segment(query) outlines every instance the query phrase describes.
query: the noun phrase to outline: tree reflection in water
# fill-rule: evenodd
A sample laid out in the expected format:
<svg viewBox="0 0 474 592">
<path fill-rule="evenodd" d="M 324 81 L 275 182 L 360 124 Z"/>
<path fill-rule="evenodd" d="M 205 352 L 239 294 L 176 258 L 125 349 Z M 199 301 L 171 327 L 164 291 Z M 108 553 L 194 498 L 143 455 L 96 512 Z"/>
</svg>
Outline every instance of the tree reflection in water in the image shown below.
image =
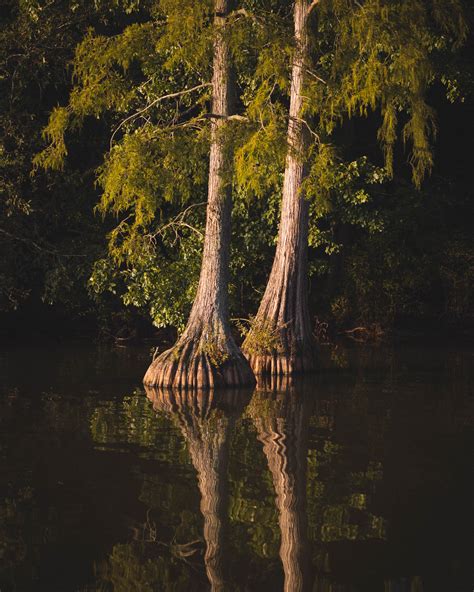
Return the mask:
<svg viewBox="0 0 474 592">
<path fill-rule="evenodd" d="M 0 402 L 0 589 L 18 592 L 73 589 L 79 592 L 200 592 L 213 586 L 233 592 L 274 592 L 305 587 L 306 542 L 309 548 L 311 592 L 459 592 L 468 591 L 470 542 L 468 454 L 472 421 L 472 354 L 414 349 L 395 354 L 365 348 L 352 368 L 319 375 L 296 385 L 270 385 L 258 391 L 240 420 L 243 393 L 207 395 L 153 395 L 156 411 L 141 389 L 104 380 L 98 391 L 85 392 L 81 382 L 73 390 L 69 364 L 61 371 L 72 391 L 65 393 L 63 382 L 51 383 L 49 377 L 57 358 L 51 357 L 47 381 L 30 387 L 6 388 Z M 230 529 L 226 533 L 227 484 Z"/>
<path fill-rule="evenodd" d="M 309 563 L 306 503 L 306 484 L 309 414 L 309 400 L 304 389 L 294 390 L 291 377 L 273 378 L 269 383 L 260 385 L 253 397 L 249 410 L 263 448 L 271 474 L 276 495 L 276 505 L 278 510 L 281 535 L 280 555 L 285 576 L 284 585 L 285 592 L 303 592 L 310 589 L 309 582 Z"/>
<path fill-rule="evenodd" d="M 379 538 L 378 521 L 359 500 L 366 495 L 356 493 L 365 490 L 367 475 L 348 471 L 344 451 L 334 441 L 335 418 L 351 417 L 350 423 L 368 431 L 362 419 L 367 413 L 364 397 L 345 397 L 339 413 L 336 401 L 319 396 L 313 383 L 280 379 L 278 383 L 260 385 L 254 393 L 244 421 L 239 423 L 232 454 L 244 455 L 244 474 L 234 475 L 232 492 L 228 491 L 228 468 L 234 425 L 248 403 L 251 393 L 239 391 L 194 392 L 147 389 L 147 396 L 153 407 L 141 404 L 145 398 L 137 393 L 134 398 L 136 404 L 127 403 L 126 408 L 134 413 L 128 418 L 132 426 L 148 426 L 147 448 L 154 448 L 153 440 L 160 438 L 159 430 L 155 432 L 152 419 L 162 430 L 170 420 L 182 436 L 197 475 L 205 545 L 204 566 L 199 562 L 199 529 L 196 512 L 188 511 L 186 497 L 176 496 L 178 485 L 173 483 L 168 503 L 161 497 L 165 492 L 160 475 L 146 477 L 147 493 L 143 490 L 141 499 L 151 508 L 167 507 L 171 517 L 170 524 L 175 531 L 167 550 L 163 547 L 157 555 L 143 554 L 147 562 L 130 552 L 142 553 L 136 545 L 116 546 L 110 564 L 115 565 L 114 590 L 119 590 L 117 574 L 124 574 L 140 565 L 149 565 L 148 581 L 167 585 L 169 590 L 201 590 L 203 567 L 212 590 L 254 590 L 257 581 L 267 589 L 283 589 L 287 592 L 328 591 L 346 592 L 351 590 L 333 580 L 327 542 Z M 246 556 L 249 539 L 260 540 L 265 549 L 269 539 L 280 541 L 280 557 L 284 578 L 281 588 L 277 565 L 272 561 L 278 550 Z M 252 482 L 266 482 L 262 470 L 266 464 L 269 471 L 270 497 L 251 499 Z M 160 450 L 173 450 L 170 466 L 177 466 L 175 437 L 165 430 Z M 253 508 L 252 512 L 231 513 L 234 528 L 228 533 L 228 505 L 232 507 Z M 323 440 L 309 441 L 310 424 L 321 430 Z M 235 546 L 231 554 L 229 538 Z M 100 425 L 109 423 L 103 416 Z M 272 497 L 272 488 L 276 497 L 276 505 Z M 238 523 L 247 525 L 242 531 Z M 232 464 L 232 473 L 238 468 Z M 263 448 L 261 458 L 257 452 Z"/>
<path fill-rule="evenodd" d="M 250 393 L 243 391 L 172 391 L 146 387 L 146 392 L 155 410 L 167 413 L 179 427 L 187 444 L 192 462 L 197 472 L 201 501 L 200 506 L 204 521 L 203 533 L 206 546 L 204 559 L 208 578 L 213 592 L 223 592 L 231 587 L 227 581 L 225 554 L 227 543 L 226 536 L 228 517 L 227 511 L 228 499 L 228 486 L 227 479 L 230 437 L 237 417 L 241 414 L 250 397 Z"/>
</svg>

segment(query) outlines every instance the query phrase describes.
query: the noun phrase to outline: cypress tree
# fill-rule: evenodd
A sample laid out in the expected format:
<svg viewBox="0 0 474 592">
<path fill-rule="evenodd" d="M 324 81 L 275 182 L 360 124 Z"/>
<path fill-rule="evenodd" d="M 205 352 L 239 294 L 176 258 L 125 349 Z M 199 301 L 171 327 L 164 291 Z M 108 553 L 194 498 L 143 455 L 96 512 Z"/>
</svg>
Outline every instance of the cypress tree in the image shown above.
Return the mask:
<svg viewBox="0 0 474 592">
<path fill-rule="evenodd" d="M 309 56 L 309 41 L 308 22 L 310 14 L 310 6 L 306 0 L 296 0 L 294 4 L 294 28 L 295 44 L 291 75 L 289 118 L 287 137 L 288 150 L 286 159 L 278 240 L 273 265 L 263 298 L 255 319 L 255 325 L 262 327 L 269 326 L 272 331 L 277 326 L 279 334 L 278 347 L 262 353 L 253 351 L 254 335 L 251 331 L 243 345 L 243 349 L 256 373 L 285 374 L 298 370 L 309 370 L 312 366 L 313 343 L 307 296 L 308 203 L 301 189 L 305 174 L 305 162 L 308 140 L 301 114 L 303 106 L 303 88 L 305 69 Z"/>
<path fill-rule="evenodd" d="M 393 175 L 394 145 L 399 135 L 408 147 L 414 182 L 419 186 L 433 164 L 432 142 L 436 129 L 434 113 L 426 98 L 429 87 L 443 76 L 435 59 L 461 43 L 467 34 L 459 0 L 294 0 L 244 0 L 231 12 L 228 1 L 206 0 L 163 0 L 147 3 L 147 15 L 118 33 L 106 35 L 89 32 L 78 46 L 74 62 L 74 85 L 67 106 L 54 109 L 44 135 L 51 143 L 36 159 L 36 165 L 60 169 L 69 150 L 67 132 L 72 137 L 86 118 L 103 118 L 114 129 L 97 180 L 103 191 L 97 210 L 121 218 L 109 235 L 109 256 L 114 267 L 131 281 L 127 304 L 149 300 L 157 276 L 165 277 L 169 258 L 161 241 L 160 217 L 174 207 L 197 206 L 208 195 L 203 263 L 189 320 L 176 346 L 153 361 L 144 382 L 162 386 L 209 387 L 253 383 L 252 374 L 233 339 L 228 323 L 227 298 L 231 206 L 230 187 L 232 178 L 239 198 L 254 195 L 276 202 L 284 168 L 281 215 L 275 259 L 262 303 L 244 342 L 244 351 L 255 373 L 288 374 L 313 368 L 315 360 L 307 295 L 308 210 L 325 210 L 343 158 L 335 145 L 335 130 L 350 117 L 362 117 L 373 111 L 381 116 L 378 137 L 384 152 L 386 175 Z M 181 278 L 186 265 L 175 265 L 175 275 L 163 281 L 154 314 L 157 324 L 184 324 L 184 317 L 165 311 L 168 286 L 183 285 L 186 297 L 174 286 L 180 307 L 191 300 L 195 285 Z M 178 257 L 198 260 L 200 229 L 182 223 L 175 239 L 185 245 Z M 233 114 L 231 106 L 231 70 L 237 68 L 244 114 Z M 167 264 L 150 274 L 146 262 L 156 261 L 158 251 Z M 189 245 L 194 257 L 184 252 Z"/>
<path fill-rule="evenodd" d="M 36 157 L 36 165 L 61 169 L 68 152 L 66 133 L 76 130 L 88 116 L 102 117 L 108 112 L 128 115 L 115 125 L 109 148 L 97 179 L 104 190 L 98 208 L 102 213 L 126 214 L 109 236 L 109 251 L 117 267 L 126 262 L 138 262 L 156 248 L 156 233 L 148 231 L 159 210 L 169 202 L 191 198 L 195 187 L 204 187 L 205 151 L 209 150 L 208 126 L 210 121 L 210 149 L 205 233 L 200 277 L 192 309 L 186 326 L 175 346 L 155 359 L 144 377 L 145 384 L 163 387 L 211 388 L 218 386 L 236 386 L 254 384 L 254 376 L 247 361 L 236 344 L 230 330 L 227 294 L 232 206 L 227 135 L 233 92 L 229 25 L 230 0 L 205 0 L 177 3 L 173 0 L 162 0 L 152 4 L 149 20 L 129 26 L 115 36 L 96 35 L 90 32 L 76 50 L 74 65 L 75 84 L 67 106 L 55 108 L 44 134 L 51 144 Z M 148 102 L 141 107 L 144 95 Z"/>
<path fill-rule="evenodd" d="M 322 204 L 332 169 L 339 156 L 333 144 L 335 128 L 349 118 L 378 111 L 381 117 L 378 137 L 383 149 L 387 174 L 393 175 L 393 153 L 400 126 L 400 113 L 407 119 L 401 131 L 404 144 L 411 146 L 409 160 L 415 185 L 419 187 L 433 165 L 432 140 L 436 132 L 435 113 L 426 100 L 428 88 L 441 77 L 434 64 L 439 53 L 460 46 L 466 35 L 466 26 L 459 0 L 366 0 L 362 2 L 347 0 L 294 0 L 293 5 L 293 21 L 294 31 L 285 166 L 278 240 L 272 268 L 261 303 L 242 347 L 256 374 L 285 375 L 312 369 L 315 364 L 315 347 L 309 315 L 307 258 L 309 198 Z M 253 157 L 238 174 L 241 184 L 248 185 L 254 162 L 262 157 L 262 150 L 251 150 L 255 135 L 240 152 Z M 279 72 L 268 65 L 259 88 L 266 88 L 271 77 L 278 81 Z"/>
<path fill-rule="evenodd" d="M 225 178 L 225 159 L 224 132 L 227 118 L 231 115 L 231 92 L 230 52 L 225 30 L 229 9 L 229 0 L 215 0 L 214 5 L 213 79 L 212 84 L 212 122 L 206 230 L 200 278 L 197 293 L 186 328 L 175 346 L 153 361 L 144 378 L 144 384 L 162 387 L 175 387 L 204 388 L 218 386 L 235 386 L 253 384 L 254 378 L 251 369 L 235 342 L 230 329 L 227 296 L 230 242 L 231 202 L 230 188 Z"/>
</svg>

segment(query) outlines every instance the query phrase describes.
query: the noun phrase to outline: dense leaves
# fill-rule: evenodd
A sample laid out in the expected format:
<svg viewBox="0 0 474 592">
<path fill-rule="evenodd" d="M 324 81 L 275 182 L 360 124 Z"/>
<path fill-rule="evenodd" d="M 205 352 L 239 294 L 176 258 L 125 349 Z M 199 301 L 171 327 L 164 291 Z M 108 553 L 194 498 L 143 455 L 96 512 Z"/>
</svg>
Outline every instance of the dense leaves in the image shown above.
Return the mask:
<svg viewBox="0 0 474 592">
<path fill-rule="evenodd" d="M 182 328 L 195 293 L 201 255 L 210 124 L 211 32 L 211 1 L 42 2 L 6 2 L 1 23 L 1 97 L 0 179 L 1 309 L 9 310 L 39 301 L 71 305 L 77 314 L 93 310 L 100 318 L 110 318 L 120 306 L 143 311 L 155 325 Z M 405 315 L 432 317 L 446 312 L 452 319 L 472 316 L 472 250 L 468 222 L 472 214 L 464 140 L 448 132 L 453 123 L 461 130 L 472 115 L 469 10 L 457 0 L 378 1 L 321 0 L 311 16 L 311 58 L 308 66 L 303 117 L 311 140 L 307 157 L 309 174 L 304 189 L 311 202 L 310 239 L 314 313 L 347 323 L 356 321 L 390 323 Z M 229 124 L 229 143 L 233 156 L 234 220 L 231 292 L 233 317 L 253 314 L 268 276 L 276 234 L 284 162 L 292 39 L 291 2 L 282 0 L 241 0 L 229 20 L 229 34 L 238 88 L 236 100 L 238 117 Z M 437 129 L 440 149 L 434 145 Z"/>
</svg>

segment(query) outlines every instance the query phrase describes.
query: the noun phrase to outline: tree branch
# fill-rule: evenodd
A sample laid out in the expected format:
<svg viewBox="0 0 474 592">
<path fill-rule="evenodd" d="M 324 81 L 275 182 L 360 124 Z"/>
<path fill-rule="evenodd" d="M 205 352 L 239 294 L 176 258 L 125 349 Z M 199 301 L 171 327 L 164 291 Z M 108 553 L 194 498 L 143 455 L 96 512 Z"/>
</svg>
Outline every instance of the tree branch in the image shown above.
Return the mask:
<svg viewBox="0 0 474 592">
<path fill-rule="evenodd" d="M 258 17 L 253 13 L 244 8 L 240 8 L 229 13 L 228 17 L 237 17 L 242 16 L 248 18 L 249 18 L 255 22 L 255 23 L 260 24 L 259 21 Z"/>
<path fill-rule="evenodd" d="M 229 121 L 249 121 L 249 118 L 246 116 L 237 114 L 229 115 L 224 115 L 212 113 L 202 114 L 202 119 L 223 119 Z"/>
<path fill-rule="evenodd" d="M 313 130 L 305 119 L 293 116 L 294 117 L 291 117 L 292 120 L 301 123 L 307 128 L 310 133 L 317 141 L 319 144 L 321 141 L 319 135 Z"/>
<path fill-rule="evenodd" d="M 326 85 L 327 83 L 325 80 L 321 78 L 311 70 L 309 68 L 305 68 L 305 71 L 312 76 L 317 80 L 322 83 Z"/>
<path fill-rule="evenodd" d="M 207 205 L 207 202 L 198 202 L 200 203 L 192 204 L 186 208 L 170 221 L 158 229 L 153 233 L 148 234 L 147 236 L 152 243 L 156 242 L 155 240 L 158 235 L 163 236 L 167 229 L 172 229 L 175 234 L 175 238 L 172 244 L 176 244 L 179 238 L 178 230 L 183 227 L 195 232 L 202 239 L 204 238 L 202 232 L 198 229 L 187 222 L 185 220 L 186 215 L 191 209 L 202 206 Z"/>
<path fill-rule="evenodd" d="M 164 100 L 179 97 L 212 85 L 212 83 L 208 82 L 192 87 L 192 88 L 164 95 L 152 101 L 152 102 L 142 109 L 129 116 L 120 123 L 117 127 L 112 134 L 110 141 L 110 148 L 112 148 L 114 138 L 118 131 L 128 122 L 138 117 L 160 102 Z"/>
<path fill-rule="evenodd" d="M 312 0 L 311 4 L 308 6 L 308 10 L 307 14 L 309 15 L 319 2 L 319 0 Z"/>
</svg>

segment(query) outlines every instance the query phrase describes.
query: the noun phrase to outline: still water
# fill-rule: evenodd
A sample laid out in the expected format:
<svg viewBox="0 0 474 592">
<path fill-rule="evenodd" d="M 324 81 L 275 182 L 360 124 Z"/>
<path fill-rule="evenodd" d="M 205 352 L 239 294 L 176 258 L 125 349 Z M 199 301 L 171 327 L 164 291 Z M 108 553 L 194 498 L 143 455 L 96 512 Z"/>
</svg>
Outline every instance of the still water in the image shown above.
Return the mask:
<svg viewBox="0 0 474 592">
<path fill-rule="evenodd" d="M 149 359 L 149 349 L 50 344 L 41 347 L 0 349 L 0 591 L 92 592 L 213 591 L 364 592 L 471 592 L 470 561 L 472 549 L 471 490 L 470 481 L 474 352 L 452 348 L 400 346 L 329 348 L 321 353 L 322 369 L 313 378 L 291 384 L 264 385 L 253 392 L 219 392 L 214 395 L 171 395 L 141 388 L 141 379 Z"/>
</svg>

